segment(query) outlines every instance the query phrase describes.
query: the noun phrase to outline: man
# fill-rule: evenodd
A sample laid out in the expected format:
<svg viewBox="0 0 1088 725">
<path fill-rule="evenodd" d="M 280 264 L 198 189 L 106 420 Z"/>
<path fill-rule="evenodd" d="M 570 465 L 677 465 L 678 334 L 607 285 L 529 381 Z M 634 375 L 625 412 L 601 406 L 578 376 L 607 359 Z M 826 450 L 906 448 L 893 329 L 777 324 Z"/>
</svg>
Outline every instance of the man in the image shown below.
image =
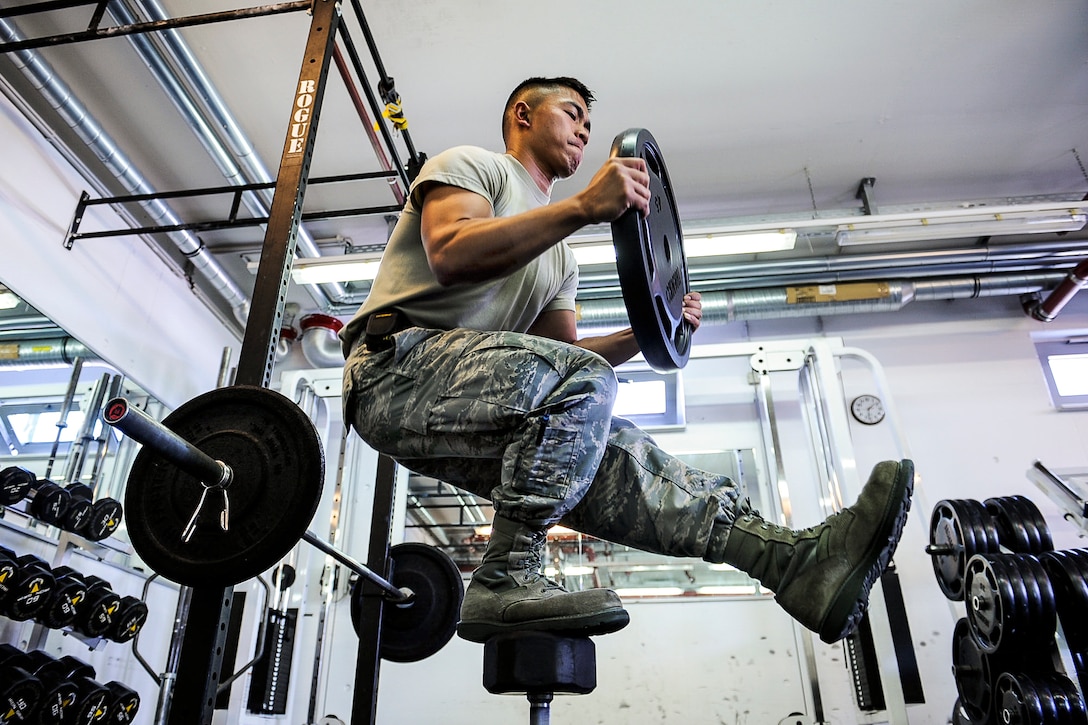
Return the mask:
<svg viewBox="0 0 1088 725">
<path fill-rule="evenodd" d="M 581 193 L 549 204 L 553 183 L 576 172 L 590 137 L 591 90 L 573 78 L 532 78 L 519 85 L 508 99 L 502 121 L 505 155 L 465 146 L 448 150 L 424 164 L 388 245 L 370 296 L 341 334 L 348 357 L 344 376 L 345 414 L 365 441 L 410 469 L 490 498 L 496 511 L 490 541 L 467 589 L 458 631 L 463 638 L 480 642 L 509 629 L 529 629 L 591 635 L 619 630 L 630 620 L 616 593 L 603 589 L 568 592 L 541 574 L 546 529 L 559 521 L 592 536 L 649 551 L 730 563 L 760 579 L 792 616 L 830 643 L 850 633 L 866 606 L 869 589 L 894 550 L 909 506 L 914 466 L 908 461 L 879 464 L 855 505 L 800 533 L 772 526 L 750 509 L 730 479 L 693 469 L 658 448 L 644 432 L 611 414 L 617 384 L 613 368 L 639 352 L 632 330 L 578 340 L 576 334 L 577 265 L 563 239 L 586 225 L 612 221 L 631 208 L 648 213 L 649 177 L 642 159 L 609 158 Z M 701 315 L 700 296 L 692 291 L 683 299 L 684 316 L 697 328 Z"/>
</svg>

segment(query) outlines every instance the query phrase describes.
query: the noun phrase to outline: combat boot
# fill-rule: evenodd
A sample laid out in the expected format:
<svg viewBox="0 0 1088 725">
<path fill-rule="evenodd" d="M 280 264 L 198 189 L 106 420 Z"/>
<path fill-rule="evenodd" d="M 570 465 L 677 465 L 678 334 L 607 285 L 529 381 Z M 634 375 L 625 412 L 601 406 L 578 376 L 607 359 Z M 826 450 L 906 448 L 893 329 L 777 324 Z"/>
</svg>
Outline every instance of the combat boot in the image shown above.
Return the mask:
<svg viewBox="0 0 1088 725">
<path fill-rule="evenodd" d="M 459 636 L 469 641 L 482 642 L 499 633 L 516 630 L 548 631 L 579 636 L 599 635 L 617 631 L 628 624 L 629 616 L 615 591 L 603 589 L 570 592 L 541 573 L 546 541 L 546 532 L 497 516 L 493 523 L 491 536 L 481 564 L 474 572 L 463 601 L 460 622 L 457 629 Z"/>
<path fill-rule="evenodd" d="M 740 514 L 729 529 L 714 530 L 705 559 L 719 563 L 728 563 L 747 573 L 776 594 L 776 600 L 788 614 L 829 643 L 842 639 L 853 631 L 867 607 L 870 588 L 886 567 L 898 543 L 910 505 L 914 475 L 913 462 L 904 460 L 898 463 L 888 460 L 877 465 L 855 503 L 831 516 L 819 525 L 798 532 L 771 524 L 752 511 Z"/>
</svg>

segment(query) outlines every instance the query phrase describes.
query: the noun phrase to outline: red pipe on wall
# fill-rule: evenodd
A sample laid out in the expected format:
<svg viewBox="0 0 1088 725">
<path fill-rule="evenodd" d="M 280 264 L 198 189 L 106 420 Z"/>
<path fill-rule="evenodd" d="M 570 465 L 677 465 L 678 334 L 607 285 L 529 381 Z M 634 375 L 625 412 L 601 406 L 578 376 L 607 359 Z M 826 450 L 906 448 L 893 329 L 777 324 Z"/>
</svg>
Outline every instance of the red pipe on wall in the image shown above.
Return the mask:
<svg viewBox="0 0 1088 725">
<path fill-rule="evenodd" d="M 1054 320 L 1060 311 L 1072 298 L 1078 291 L 1088 285 L 1088 258 L 1077 265 L 1061 283 L 1050 293 L 1046 299 L 1033 307 L 1030 311 L 1031 316 L 1043 322 L 1050 322 Z"/>
</svg>

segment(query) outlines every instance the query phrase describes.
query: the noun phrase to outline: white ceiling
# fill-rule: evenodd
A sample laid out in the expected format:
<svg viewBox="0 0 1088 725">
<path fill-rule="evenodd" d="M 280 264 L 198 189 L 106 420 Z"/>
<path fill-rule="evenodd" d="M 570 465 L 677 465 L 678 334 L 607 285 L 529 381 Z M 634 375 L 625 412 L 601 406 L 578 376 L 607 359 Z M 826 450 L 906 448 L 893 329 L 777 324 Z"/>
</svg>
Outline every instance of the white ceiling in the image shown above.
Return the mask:
<svg viewBox="0 0 1088 725">
<path fill-rule="evenodd" d="M 415 147 L 429 155 L 462 142 L 500 150 L 500 112 L 510 88 L 530 75 L 574 75 L 599 95 L 593 114 L 594 136 L 578 175 L 556 187 L 557 198 L 580 189 L 607 155 L 614 134 L 634 125 L 652 130 L 665 157 L 684 223 L 786 214 L 810 215 L 861 207 L 855 195 L 861 177 L 874 177 L 877 206 L 1088 193 L 1088 67 L 1088 3 L 1071 0 L 842 0 L 818 3 L 807 0 L 631 2 L 627 1 L 516 3 L 509 0 L 379 0 L 361 3 L 387 72 L 396 79 Z M 124 38 L 40 50 L 156 188 L 164 190 L 223 184 L 221 176 Z M 309 21 L 304 12 L 185 28 L 182 33 L 271 172 L 278 166 Z M 374 154 L 336 74 L 332 74 L 320 123 L 312 176 L 379 169 Z M 357 244 L 384 241 L 385 224 L 379 217 L 314 224 L 313 237 L 348 236 Z M 26 35 L 83 29 L 89 9 L 14 19 Z M 330 197 L 311 188 L 308 205 L 393 203 L 383 181 Z M 170 16 L 257 5 L 229 0 L 162 0 Z M 207 236 L 208 244 L 260 245 L 259 231 Z M 204 204 L 184 205 L 186 215 L 210 213 Z M 361 34 L 352 34 L 366 55 Z M 15 78 L 5 61 L 0 70 Z"/>
</svg>

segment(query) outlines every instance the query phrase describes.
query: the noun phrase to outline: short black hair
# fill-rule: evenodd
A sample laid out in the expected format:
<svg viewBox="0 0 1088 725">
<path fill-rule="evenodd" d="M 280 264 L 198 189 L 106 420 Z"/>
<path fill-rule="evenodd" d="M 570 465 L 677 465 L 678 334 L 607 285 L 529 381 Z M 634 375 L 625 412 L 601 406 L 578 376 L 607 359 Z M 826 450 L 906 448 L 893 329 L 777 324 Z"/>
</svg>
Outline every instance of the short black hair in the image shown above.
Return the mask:
<svg viewBox="0 0 1088 725">
<path fill-rule="evenodd" d="M 568 88 L 579 94 L 585 102 L 587 110 L 591 110 L 592 103 L 596 100 L 594 94 L 584 83 L 572 77 L 559 76 L 561 77 L 531 77 L 518 84 L 510 94 L 504 107 L 502 128 L 504 141 L 506 140 L 508 133 L 507 119 L 512 108 L 521 99 L 534 92 L 544 94 L 554 92 L 561 88 Z"/>
</svg>

